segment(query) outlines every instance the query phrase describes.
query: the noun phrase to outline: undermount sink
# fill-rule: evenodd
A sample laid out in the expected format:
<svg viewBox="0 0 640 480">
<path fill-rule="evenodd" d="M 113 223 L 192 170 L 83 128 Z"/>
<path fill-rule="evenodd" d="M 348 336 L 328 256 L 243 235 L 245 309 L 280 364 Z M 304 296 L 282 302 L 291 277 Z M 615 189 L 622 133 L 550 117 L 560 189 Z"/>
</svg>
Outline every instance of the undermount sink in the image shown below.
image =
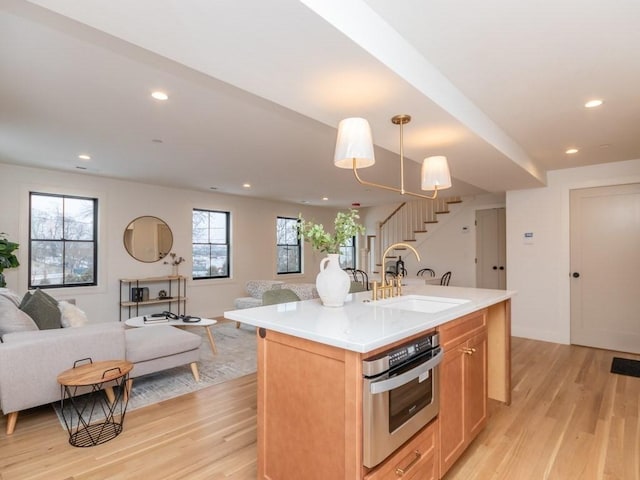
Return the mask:
<svg viewBox="0 0 640 480">
<path fill-rule="evenodd" d="M 407 295 L 370 302 L 369 305 L 386 308 L 397 309 L 425 313 L 438 313 L 462 305 L 471 301 L 466 299 L 440 297 L 417 295 Z"/>
</svg>

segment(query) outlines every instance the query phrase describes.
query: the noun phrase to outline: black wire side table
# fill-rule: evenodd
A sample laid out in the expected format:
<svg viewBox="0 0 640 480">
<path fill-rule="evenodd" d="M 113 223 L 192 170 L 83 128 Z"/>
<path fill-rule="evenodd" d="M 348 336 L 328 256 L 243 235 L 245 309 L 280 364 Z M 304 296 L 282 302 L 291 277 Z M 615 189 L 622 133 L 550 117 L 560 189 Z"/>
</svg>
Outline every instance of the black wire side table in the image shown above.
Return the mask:
<svg viewBox="0 0 640 480">
<path fill-rule="evenodd" d="M 60 406 L 64 422 L 69 434 L 69 444 L 78 447 L 89 447 L 104 443 L 114 438 L 122 432 L 128 400 L 127 384 L 129 373 L 133 367 L 133 363 L 123 360 L 111 360 L 94 362 L 90 359 L 84 359 L 74 362 L 74 367 L 59 374 L 57 380 L 61 387 L 61 402 Z M 91 363 L 78 364 L 87 361 Z"/>
</svg>

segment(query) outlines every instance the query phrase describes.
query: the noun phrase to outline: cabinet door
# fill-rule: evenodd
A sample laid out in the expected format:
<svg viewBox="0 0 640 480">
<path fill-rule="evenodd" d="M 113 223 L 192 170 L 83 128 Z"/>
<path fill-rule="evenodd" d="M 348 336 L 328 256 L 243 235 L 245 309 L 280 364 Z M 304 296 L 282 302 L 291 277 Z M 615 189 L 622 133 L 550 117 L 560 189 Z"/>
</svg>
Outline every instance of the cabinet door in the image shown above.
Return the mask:
<svg viewBox="0 0 640 480">
<path fill-rule="evenodd" d="M 440 406 L 439 417 L 440 439 L 440 471 L 442 475 L 447 471 L 463 451 L 465 447 L 464 402 L 463 394 L 465 377 L 464 373 L 465 355 L 463 351 L 464 344 L 445 350 L 444 360 L 440 365 Z"/>
<path fill-rule="evenodd" d="M 484 427 L 486 425 L 487 415 L 487 334 L 486 331 L 467 341 L 467 350 L 468 354 L 465 354 L 465 388 L 464 392 L 465 400 L 465 423 L 467 434 L 467 443 L 471 442 Z"/>
</svg>

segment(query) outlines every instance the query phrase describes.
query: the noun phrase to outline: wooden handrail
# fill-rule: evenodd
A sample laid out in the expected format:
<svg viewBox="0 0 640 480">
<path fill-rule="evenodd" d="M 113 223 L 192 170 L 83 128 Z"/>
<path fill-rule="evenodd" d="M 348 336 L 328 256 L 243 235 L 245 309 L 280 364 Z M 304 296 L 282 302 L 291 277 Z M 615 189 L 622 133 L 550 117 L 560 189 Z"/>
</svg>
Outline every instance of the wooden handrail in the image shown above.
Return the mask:
<svg viewBox="0 0 640 480">
<path fill-rule="evenodd" d="M 402 202 L 399 206 L 382 221 L 379 226 L 382 227 L 401 209 L 406 205 L 406 202 Z"/>
</svg>

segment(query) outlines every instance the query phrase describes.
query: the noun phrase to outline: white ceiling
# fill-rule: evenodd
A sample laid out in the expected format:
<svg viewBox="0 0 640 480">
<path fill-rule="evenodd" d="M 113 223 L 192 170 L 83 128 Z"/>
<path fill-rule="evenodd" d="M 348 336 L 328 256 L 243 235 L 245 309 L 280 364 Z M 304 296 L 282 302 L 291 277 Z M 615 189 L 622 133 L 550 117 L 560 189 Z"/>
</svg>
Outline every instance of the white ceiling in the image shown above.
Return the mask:
<svg viewBox="0 0 640 480">
<path fill-rule="evenodd" d="M 447 154 L 455 184 L 448 194 L 467 195 L 543 186 L 547 170 L 640 158 L 640 62 L 636 51 L 640 41 L 640 3 L 635 0 L 546 0 L 519 2 L 508 0 L 400 0 L 216 0 L 126 1 L 3 0 L 0 9 L 0 162 L 36 166 L 94 174 L 149 183 L 292 201 L 345 208 L 355 201 L 365 206 L 400 200 L 398 195 L 357 185 L 350 171 L 334 168 L 332 161 L 337 123 L 344 117 L 361 116 L 370 120 L 376 145 L 376 165 L 360 173 L 365 179 L 398 186 L 399 130 L 389 121 L 394 114 L 407 113 L 414 118 L 404 129 L 404 142 L 409 189 L 417 191 L 418 162 L 427 155 Z M 590 98 L 604 98 L 604 106 L 589 111 L 582 106 Z M 156 88 L 168 92 L 170 99 L 162 104 L 149 96 Z M 570 157 L 563 151 L 575 146 L 581 151 Z M 79 153 L 90 153 L 91 161 L 78 160 Z"/>
</svg>

